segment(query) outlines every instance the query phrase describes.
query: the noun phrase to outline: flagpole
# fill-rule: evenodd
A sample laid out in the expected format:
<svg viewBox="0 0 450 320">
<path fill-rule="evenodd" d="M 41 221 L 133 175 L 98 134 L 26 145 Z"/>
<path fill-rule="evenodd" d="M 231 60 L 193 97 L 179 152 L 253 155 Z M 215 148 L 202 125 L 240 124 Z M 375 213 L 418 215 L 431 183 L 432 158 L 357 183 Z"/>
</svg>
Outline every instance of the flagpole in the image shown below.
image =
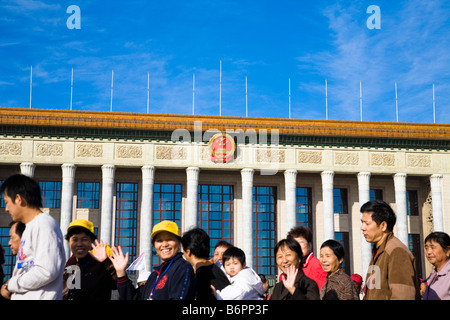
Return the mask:
<svg viewBox="0 0 450 320">
<path fill-rule="evenodd" d="M 435 121 L 435 95 L 434 82 L 433 84 L 433 123 L 437 123 Z"/>
<path fill-rule="evenodd" d="M 29 107 L 31 110 L 32 100 L 32 67 L 31 65 L 30 76 L 30 98 Z"/>
<path fill-rule="evenodd" d="M 192 113 L 194 116 L 195 110 L 195 74 L 193 74 L 193 94 L 192 109 Z"/>
<path fill-rule="evenodd" d="M 149 113 L 149 73 L 148 71 L 148 76 L 147 91 L 147 113 Z"/>
<path fill-rule="evenodd" d="M 248 100 L 247 85 L 247 75 L 245 78 L 245 84 L 246 100 L 246 117 L 248 117 Z"/>
<path fill-rule="evenodd" d="M 325 100 L 326 104 L 326 120 L 328 120 L 328 108 L 327 93 L 327 78 L 325 81 L 325 98 L 326 102 Z"/>
<path fill-rule="evenodd" d="M 396 118 L 397 122 L 399 121 L 398 108 L 398 102 L 397 87 L 397 82 L 395 82 L 395 91 L 396 107 Z"/>
<path fill-rule="evenodd" d="M 290 77 L 289 80 L 289 118 L 291 118 L 291 88 Z"/>
<path fill-rule="evenodd" d="M 110 106 L 110 110 L 112 113 L 112 109 L 113 95 L 113 85 L 114 71 L 112 70 L 111 86 L 111 97 Z"/>
<path fill-rule="evenodd" d="M 362 83 L 360 80 L 360 121 L 362 121 Z"/>
<path fill-rule="evenodd" d="M 221 116 L 222 114 L 221 109 L 222 111 L 221 107 L 222 91 L 222 62 L 220 59 L 220 79 L 219 96 L 219 115 Z"/>
<path fill-rule="evenodd" d="M 72 110 L 72 106 L 73 94 L 73 69 L 72 67 L 71 74 L 71 91 L 70 106 L 70 110 Z"/>
</svg>

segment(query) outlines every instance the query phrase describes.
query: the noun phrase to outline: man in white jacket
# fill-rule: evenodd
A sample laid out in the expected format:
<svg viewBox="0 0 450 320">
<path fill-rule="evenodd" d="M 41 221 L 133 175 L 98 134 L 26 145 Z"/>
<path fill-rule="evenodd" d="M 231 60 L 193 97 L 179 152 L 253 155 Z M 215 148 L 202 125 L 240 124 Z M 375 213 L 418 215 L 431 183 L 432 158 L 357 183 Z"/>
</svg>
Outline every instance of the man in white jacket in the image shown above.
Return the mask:
<svg viewBox="0 0 450 320">
<path fill-rule="evenodd" d="M 58 300 L 62 299 L 63 276 L 65 261 L 62 233 L 58 224 L 51 216 L 41 212 L 42 202 L 41 190 L 38 183 L 33 179 L 21 174 L 17 174 L 6 179 L 0 188 L 0 192 L 4 194 L 5 210 L 10 214 L 13 221 L 19 221 L 27 225 L 22 236 L 16 259 L 16 263 L 12 277 L 1 287 L 1 294 L 4 298 L 14 300 Z"/>
<path fill-rule="evenodd" d="M 217 300 L 263 300 L 263 296 L 265 292 L 262 282 L 258 274 L 250 267 L 246 266 L 245 257 L 245 253 L 240 249 L 236 247 L 233 247 L 226 250 L 223 254 L 222 260 L 225 271 L 229 277 L 231 284 L 221 290 L 214 290 Z"/>
</svg>

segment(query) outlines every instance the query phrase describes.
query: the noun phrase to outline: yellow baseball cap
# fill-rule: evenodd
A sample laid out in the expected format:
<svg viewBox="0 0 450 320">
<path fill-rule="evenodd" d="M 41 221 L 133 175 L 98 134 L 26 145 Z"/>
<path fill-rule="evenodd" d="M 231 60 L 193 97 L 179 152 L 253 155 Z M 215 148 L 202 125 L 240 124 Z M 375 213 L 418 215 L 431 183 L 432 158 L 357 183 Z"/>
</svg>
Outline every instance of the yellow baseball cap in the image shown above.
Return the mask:
<svg viewBox="0 0 450 320">
<path fill-rule="evenodd" d="M 167 220 L 164 220 L 154 226 L 152 230 L 151 238 L 153 239 L 159 232 L 166 231 L 171 233 L 179 237 L 181 237 L 180 232 L 178 226 L 175 222 Z"/>
<path fill-rule="evenodd" d="M 74 227 L 81 227 L 86 229 L 93 234 L 95 234 L 94 232 L 94 228 L 93 223 L 87 220 L 81 219 L 77 219 L 73 221 L 69 224 L 67 231 L 67 232 Z"/>
</svg>

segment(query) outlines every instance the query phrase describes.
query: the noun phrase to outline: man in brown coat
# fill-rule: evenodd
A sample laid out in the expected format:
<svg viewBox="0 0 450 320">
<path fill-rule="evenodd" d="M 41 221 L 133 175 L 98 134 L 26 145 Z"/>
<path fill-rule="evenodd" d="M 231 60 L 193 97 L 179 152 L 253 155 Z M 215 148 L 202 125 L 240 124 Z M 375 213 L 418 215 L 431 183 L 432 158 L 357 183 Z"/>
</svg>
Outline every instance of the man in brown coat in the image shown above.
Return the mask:
<svg viewBox="0 0 450 320">
<path fill-rule="evenodd" d="M 364 289 L 365 293 L 364 300 L 415 300 L 420 299 L 418 279 L 415 266 L 415 259 L 407 247 L 397 238 L 393 234 L 393 230 L 396 220 L 395 214 L 390 206 L 384 201 L 375 200 L 365 203 L 360 210 L 362 214 L 362 224 L 361 229 L 366 240 L 367 241 L 374 244 L 372 258 L 368 270 Z"/>
</svg>

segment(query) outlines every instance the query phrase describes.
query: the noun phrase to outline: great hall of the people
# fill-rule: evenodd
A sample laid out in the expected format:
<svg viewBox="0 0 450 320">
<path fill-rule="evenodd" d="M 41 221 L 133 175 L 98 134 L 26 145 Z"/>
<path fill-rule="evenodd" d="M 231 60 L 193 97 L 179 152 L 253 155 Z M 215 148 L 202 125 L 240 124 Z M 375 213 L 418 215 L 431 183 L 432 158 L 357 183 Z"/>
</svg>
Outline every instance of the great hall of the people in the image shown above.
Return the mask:
<svg viewBox="0 0 450 320">
<path fill-rule="evenodd" d="M 152 226 L 162 220 L 174 220 L 183 231 L 198 225 L 210 234 L 212 247 L 220 240 L 225 240 L 245 250 L 248 263 L 259 273 L 275 276 L 278 272 L 273 253 L 274 246 L 295 225 L 308 225 L 313 232 L 313 251 L 318 257 L 320 245 L 327 239 L 339 240 L 345 248 L 344 268 L 348 274 L 357 273 L 365 276 L 371 255 L 371 247 L 361 235 L 360 206 L 371 199 L 382 199 L 392 206 L 397 216 L 394 234 L 408 246 L 416 258 L 419 277 L 428 277 L 432 267 L 425 258 L 423 240 L 432 231 L 450 232 L 450 124 L 440 124 L 317 120 L 105 112 L 10 108 L 0 108 L 0 182 L 15 173 L 23 173 L 38 180 L 42 190 L 44 212 L 53 216 L 59 222 L 64 236 L 70 221 L 80 218 L 92 221 L 99 238 L 130 253 L 130 262 L 144 252 L 147 270 L 158 263 L 150 238 Z M 14 259 L 8 247 L 10 217 L 2 200 L 0 207 L 0 239 L 7 255 L 6 274 L 12 271 Z M 70 251 L 65 240 L 67 258 Z"/>
</svg>

